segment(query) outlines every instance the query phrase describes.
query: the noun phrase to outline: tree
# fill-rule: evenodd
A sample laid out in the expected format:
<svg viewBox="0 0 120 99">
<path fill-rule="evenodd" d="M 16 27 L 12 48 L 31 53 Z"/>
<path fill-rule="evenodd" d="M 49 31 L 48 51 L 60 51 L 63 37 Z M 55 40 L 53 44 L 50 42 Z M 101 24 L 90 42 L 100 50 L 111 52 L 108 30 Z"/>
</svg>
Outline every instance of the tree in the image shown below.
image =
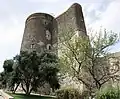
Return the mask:
<svg viewBox="0 0 120 99">
<path fill-rule="evenodd" d="M 13 67 L 14 61 L 11 59 L 7 60 L 5 60 L 3 64 L 4 71 L 1 73 L 0 74 L 1 87 L 4 88 L 6 88 L 9 82 L 10 74 L 13 70 L 12 65 Z"/>
<path fill-rule="evenodd" d="M 61 88 L 60 87 L 60 85 L 58 81 L 58 76 L 56 74 L 59 70 L 54 66 L 51 64 L 46 64 L 46 62 L 44 65 L 44 69 L 43 69 L 46 74 L 44 74 L 46 78 L 45 78 L 48 84 L 49 82 L 50 86 L 51 87 L 53 92 L 57 89 Z"/>
<path fill-rule="evenodd" d="M 21 85 L 24 92 L 28 95 L 33 91 L 37 91 L 39 87 L 43 86 L 45 83 L 49 83 L 54 92 L 54 90 L 59 88 L 60 87 L 57 76 L 58 70 L 59 72 L 58 65 L 58 58 L 54 53 L 46 51 L 39 53 L 38 53 L 35 51 L 29 52 L 25 51 L 21 51 L 19 55 L 16 55 L 13 59 L 7 60 L 5 60 L 3 65 L 4 69 L 4 70 L 0 75 L 0 77 L 1 87 L 4 88 L 11 90 L 14 94 L 15 93 L 19 85 Z"/>
<path fill-rule="evenodd" d="M 6 87 L 6 78 L 5 80 L 6 76 L 5 78 L 5 72 L 4 71 L 0 73 L 0 88 L 2 89 Z"/>
<path fill-rule="evenodd" d="M 57 80 L 57 84 L 59 84 L 57 78 L 57 74 L 58 70 L 56 66 L 57 66 L 58 63 L 57 58 L 55 55 L 49 52 L 41 52 L 39 55 L 37 52 L 33 51 L 34 52 L 28 52 L 24 51 L 19 54 L 21 55 L 18 55 L 14 58 L 15 60 L 16 65 L 17 63 L 17 69 L 15 70 L 18 70 L 20 75 L 20 82 L 22 86 L 22 88 L 27 95 L 28 95 L 33 91 L 37 91 L 37 89 L 38 87 L 43 85 L 45 82 L 49 82 L 50 84 L 51 85 L 52 85 L 51 81 Z M 54 79 L 51 78 L 54 77 Z M 53 85 L 52 88 L 54 88 Z"/>
<path fill-rule="evenodd" d="M 11 58 L 10 60 L 5 60 L 3 66 L 5 72 L 8 73 L 13 71 L 12 65 L 13 67 L 14 62 Z"/>
<path fill-rule="evenodd" d="M 14 93 L 15 93 L 20 84 L 21 80 L 21 74 L 18 68 L 19 67 L 14 66 L 13 70 L 9 75 L 8 82 L 8 86 L 10 90 Z M 15 63 L 14 64 L 15 66 Z"/>
<path fill-rule="evenodd" d="M 8 59 L 10 60 L 5 60 L 3 64 L 4 71 L 0 74 L 0 81 L 3 89 L 4 88 L 8 90 L 12 90 L 13 92 L 14 94 L 17 89 L 20 83 L 20 78 L 19 80 L 20 76 L 20 75 L 17 69 L 16 67 L 15 69 L 15 64 L 13 59 Z"/>
<path fill-rule="evenodd" d="M 53 93 L 55 89 L 59 89 L 60 87 L 60 85 L 58 81 L 59 81 L 58 78 L 58 76 L 56 75 L 59 71 L 58 67 L 59 69 L 58 65 L 59 67 L 58 61 L 58 57 L 52 53 L 47 52 L 45 53 L 40 57 L 43 57 L 42 64 L 44 66 L 41 66 L 40 70 L 44 70 L 45 74 L 44 73 L 46 81 L 46 82 L 50 84 L 50 86 L 51 86 Z"/>
<path fill-rule="evenodd" d="M 110 56 L 108 50 L 108 49 L 118 41 L 118 35 L 115 33 L 111 32 L 111 33 L 104 30 L 104 34 L 101 30 L 96 36 L 91 36 L 91 38 L 85 35 L 77 36 L 73 30 L 69 30 L 71 31 L 61 33 L 59 36 L 59 44 L 60 62 L 62 71 L 68 72 L 71 75 L 76 78 L 81 84 L 81 81 L 90 92 L 91 93 L 97 89 L 98 90 L 105 84 L 111 80 L 111 78 L 114 78 L 116 74 L 119 70 L 119 62 L 117 61 L 114 65 L 115 67 L 114 72 L 110 72 L 110 64 L 109 60 Z"/>
</svg>

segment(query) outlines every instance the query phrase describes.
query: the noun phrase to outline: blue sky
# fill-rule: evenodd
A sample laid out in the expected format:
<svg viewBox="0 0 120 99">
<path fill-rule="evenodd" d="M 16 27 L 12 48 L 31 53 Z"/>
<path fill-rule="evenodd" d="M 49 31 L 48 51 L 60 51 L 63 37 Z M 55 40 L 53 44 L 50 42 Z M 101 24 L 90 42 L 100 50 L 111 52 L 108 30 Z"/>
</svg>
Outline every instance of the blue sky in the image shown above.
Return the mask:
<svg viewBox="0 0 120 99">
<path fill-rule="evenodd" d="M 76 2 L 82 5 L 84 17 L 85 17 L 85 21 L 87 29 L 90 27 L 94 28 L 92 29 L 97 29 L 101 26 L 109 30 L 111 30 L 118 33 L 120 32 L 120 10 L 119 12 L 120 6 L 120 0 L 0 0 L 1 1 L 0 6 L 0 73 L 3 69 L 2 70 L 2 65 L 5 59 L 9 59 L 19 53 L 21 43 L 24 30 L 25 22 L 26 18 L 31 14 L 37 12 L 42 12 L 50 14 L 56 17 L 57 16 L 63 12 L 68 8 L 74 3 Z M 113 47 L 113 52 L 120 51 L 120 43 Z"/>
</svg>

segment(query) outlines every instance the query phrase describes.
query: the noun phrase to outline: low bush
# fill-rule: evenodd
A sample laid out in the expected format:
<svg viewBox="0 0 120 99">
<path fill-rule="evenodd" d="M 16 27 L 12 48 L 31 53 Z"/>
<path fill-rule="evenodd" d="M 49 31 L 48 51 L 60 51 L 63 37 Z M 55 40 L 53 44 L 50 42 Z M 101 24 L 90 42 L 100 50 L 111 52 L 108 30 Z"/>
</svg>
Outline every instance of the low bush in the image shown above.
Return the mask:
<svg viewBox="0 0 120 99">
<path fill-rule="evenodd" d="M 103 88 L 98 92 L 97 93 L 96 98 L 94 99 L 120 99 L 120 89 L 116 87 L 111 87 L 113 86 L 109 87 Z"/>
<path fill-rule="evenodd" d="M 57 99 L 82 99 L 79 97 L 81 97 L 80 93 L 77 89 L 71 88 L 62 88 L 64 89 L 60 89 L 56 91 L 56 93 Z"/>
</svg>

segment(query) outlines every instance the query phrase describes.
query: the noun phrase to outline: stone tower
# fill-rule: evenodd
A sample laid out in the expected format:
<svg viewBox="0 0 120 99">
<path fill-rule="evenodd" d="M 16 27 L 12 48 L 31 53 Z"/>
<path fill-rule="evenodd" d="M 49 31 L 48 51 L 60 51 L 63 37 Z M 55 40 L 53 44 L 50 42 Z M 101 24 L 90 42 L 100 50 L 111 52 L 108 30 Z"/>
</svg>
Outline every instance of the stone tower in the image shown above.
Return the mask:
<svg viewBox="0 0 120 99">
<path fill-rule="evenodd" d="M 67 30 L 68 32 L 70 28 L 76 33 L 78 33 L 78 35 L 87 35 L 86 30 L 84 19 L 84 18 L 81 5 L 77 3 L 75 3 L 69 8 L 68 9 L 68 10 L 62 14 L 60 15 L 56 18 L 58 25 L 58 33 L 60 33 L 66 31 Z"/>
<path fill-rule="evenodd" d="M 85 24 L 83 14 L 81 5 L 77 4 L 79 3 L 74 3 L 67 11 L 60 15 L 56 18 L 48 14 L 44 13 L 35 13 L 29 16 L 26 21 L 25 26 L 23 38 L 21 46 L 21 51 L 30 51 L 34 50 L 38 52 L 39 52 L 43 49 L 47 49 L 50 50 L 57 51 L 57 34 L 67 30 L 69 31 L 70 27 L 77 35 L 85 35 L 87 36 Z"/>
<path fill-rule="evenodd" d="M 50 50 L 54 49 L 51 47 L 57 43 L 57 23 L 55 19 L 51 15 L 44 13 L 35 13 L 31 15 L 27 18 L 25 25 L 24 33 L 22 42 L 21 47 L 21 51 L 32 51 L 34 50 L 38 52 L 38 54 L 41 50 L 46 49 Z"/>
<path fill-rule="evenodd" d="M 38 52 L 38 53 L 42 51 L 41 50 L 45 49 L 52 50 L 56 52 L 58 52 L 57 45 L 59 44 L 58 39 L 58 33 L 60 34 L 62 32 L 71 29 L 80 36 L 83 35 L 87 36 L 85 24 L 83 14 L 81 5 L 80 5 L 76 3 L 72 5 L 67 11 L 60 15 L 56 18 L 55 18 L 48 14 L 44 13 L 35 13 L 33 14 L 28 17 L 25 24 L 25 28 L 22 42 L 21 47 L 21 51 L 32 51 L 34 50 Z M 50 92 L 50 88 L 46 87 L 48 88 L 43 88 L 42 92 Z M 58 55 L 59 57 L 59 52 Z"/>
</svg>

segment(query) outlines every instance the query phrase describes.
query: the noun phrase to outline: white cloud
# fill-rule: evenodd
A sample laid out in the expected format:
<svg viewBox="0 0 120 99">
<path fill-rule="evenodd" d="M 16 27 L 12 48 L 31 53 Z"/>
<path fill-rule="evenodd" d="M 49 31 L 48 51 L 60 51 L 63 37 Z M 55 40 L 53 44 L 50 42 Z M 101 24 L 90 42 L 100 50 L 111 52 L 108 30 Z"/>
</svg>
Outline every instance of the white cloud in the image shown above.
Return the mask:
<svg viewBox="0 0 120 99">
<path fill-rule="evenodd" d="M 11 21 L 8 22 L 7 24 L 6 24 L 1 25 L 0 23 L 0 72 L 3 70 L 2 67 L 4 60 L 13 58 L 15 55 L 19 53 L 20 49 L 21 42 L 22 38 L 23 32 L 22 32 L 24 28 L 25 27 L 20 24 L 19 23 L 19 22 L 15 17 L 11 16 L 10 19 Z M 10 24 L 8 23 L 10 22 L 12 21 L 12 24 L 11 22 Z M 10 25 L 7 25 L 8 24 Z"/>
<path fill-rule="evenodd" d="M 116 32 L 120 32 L 120 27 L 119 29 L 120 23 L 120 15 L 119 11 L 120 7 L 120 1 L 118 0 L 114 0 L 116 1 L 111 2 L 107 8 L 104 12 L 100 12 L 98 15 L 98 17 L 101 19 L 97 20 L 94 20 L 92 24 L 90 25 L 94 27 L 94 28 L 98 27 L 97 28 L 101 26 L 103 26 L 103 27 L 108 29 L 111 30 L 115 31 Z"/>
<path fill-rule="evenodd" d="M 29 0 L 27 1 L 34 2 L 38 2 L 47 3 L 51 3 L 61 1 L 59 0 Z"/>
<path fill-rule="evenodd" d="M 110 31 L 111 29 L 113 32 L 120 33 L 120 27 L 119 29 L 120 23 L 120 15 L 119 11 L 120 7 L 120 2 L 119 0 L 116 0 L 112 1 L 109 5 L 109 7 L 108 5 L 105 11 L 98 12 L 100 10 L 97 10 L 96 8 L 95 13 L 97 12 L 98 14 L 99 15 L 95 14 L 97 16 L 95 17 L 88 17 L 87 15 L 87 24 L 89 24 L 88 26 L 88 30 L 90 26 L 91 27 L 96 30 L 99 30 L 101 26 L 104 28 L 105 28 Z M 115 45 L 116 46 L 111 47 L 111 52 L 115 52 L 120 51 L 120 47 L 118 46 L 120 46 L 120 42 Z M 98 19 L 95 18 L 98 17 Z M 94 6 L 93 8 L 95 9 Z M 92 19 L 92 23 L 91 21 Z M 92 9 L 91 10 L 92 12 Z"/>
</svg>

